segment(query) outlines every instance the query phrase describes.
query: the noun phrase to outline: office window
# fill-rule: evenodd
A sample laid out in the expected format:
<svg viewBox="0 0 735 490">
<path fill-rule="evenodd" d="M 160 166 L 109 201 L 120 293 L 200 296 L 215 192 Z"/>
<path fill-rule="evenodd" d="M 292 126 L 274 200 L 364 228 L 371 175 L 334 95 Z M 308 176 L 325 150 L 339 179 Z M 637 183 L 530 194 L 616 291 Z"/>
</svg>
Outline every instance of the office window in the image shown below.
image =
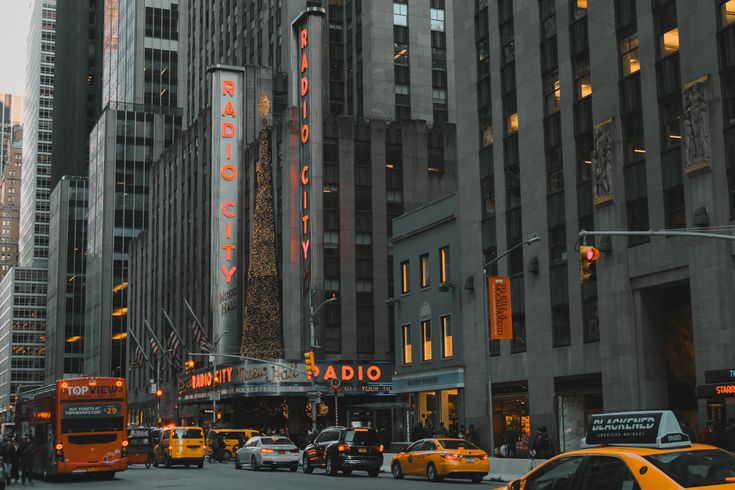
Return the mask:
<svg viewBox="0 0 735 490">
<path fill-rule="evenodd" d="M 518 118 L 518 114 L 519 113 L 515 112 L 506 118 L 506 134 L 510 135 L 518 131 L 519 125 Z"/>
<path fill-rule="evenodd" d="M 623 73 L 623 77 L 634 74 L 640 70 L 639 41 L 637 33 L 632 34 L 621 39 L 620 51 L 621 61 L 621 68 Z"/>
<path fill-rule="evenodd" d="M 440 282 L 444 283 L 450 280 L 450 263 L 449 246 L 441 248 L 439 251 L 440 271 Z"/>
<path fill-rule="evenodd" d="M 402 361 L 404 365 L 410 365 L 412 362 L 412 350 L 410 332 L 411 327 L 409 323 L 401 326 L 402 334 Z"/>
<path fill-rule="evenodd" d="M 393 9 L 393 13 L 394 25 L 403 26 L 408 26 L 407 16 L 408 6 L 405 0 L 394 0 Z"/>
<path fill-rule="evenodd" d="M 409 261 L 405 261 L 401 263 L 401 291 L 404 295 L 410 291 L 410 270 Z"/>
<path fill-rule="evenodd" d="M 420 283 L 422 289 L 430 286 L 429 278 L 429 258 L 428 254 L 420 255 Z"/>
<path fill-rule="evenodd" d="M 572 12 L 574 18 L 577 19 L 584 17 L 586 15 L 588 6 L 588 0 L 571 0 Z"/>
<path fill-rule="evenodd" d="M 451 321 L 451 315 L 447 315 L 440 318 L 441 323 L 442 337 L 442 358 L 449 358 L 453 357 L 453 341 Z"/>
<path fill-rule="evenodd" d="M 666 32 L 664 32 L 660 38 L 660 50 L 661 56 L 666 56 L 674 53 L 679 50 L 679 34 L 678 27 L 674 27 Z"/>
<path fill-rule="evenodd" d="M 430 320 L 421 320 L 422 340 L 422 361 L 431 361 L 432 359 L 431 327 Z"/>
</svg>

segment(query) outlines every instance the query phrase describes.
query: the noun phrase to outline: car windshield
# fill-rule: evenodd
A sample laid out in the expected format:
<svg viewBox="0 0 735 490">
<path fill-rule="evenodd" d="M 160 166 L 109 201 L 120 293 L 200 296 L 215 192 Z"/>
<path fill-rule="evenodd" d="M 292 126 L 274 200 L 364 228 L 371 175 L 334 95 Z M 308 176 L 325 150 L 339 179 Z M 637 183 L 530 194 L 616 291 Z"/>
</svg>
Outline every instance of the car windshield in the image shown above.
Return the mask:
<svg viewBox="0 0 735 490">
<path fill-rule="evenodd" d="M 279 445 L 294 445 L 290 440 L 286 438 L 270 437 L 265 437 L 261 439 L 261 443 L 266 446 Z"/>
<path fill-rule="evenodd" d="M 224 433 L 221 433 L 224 439 L 238 439 L 242 438 L 245 439 L 246 437 L 247 436 L 243 433 L 235 432 L 228 432 Z"/>
<path fill-rule="evenodd" d="M 173 433 L 173 437 L 180 439 L 190 439 L 203 438 L 203 432 L 199 429 L 176 429 Z"/>
<path fill-rule="evenodd" d="M 356 430 L 352 431 L 347 431 L 345 434 L 345 443 L 353 445 L 376 446 L 380 444 L 380 439 L 374 431 L 370 430 Z"/>
<path fill-rule="evenodd" d="M 692 488 L 704 486 L 725 485 L 735 483 L 735 456 L 724 451 L 718 450 L 692 450 L 686 451 L 665 453 L 647 456 L 646 459 L 680 485 L 686 488 Z"/>
<path fill-rule="evenodd" d="M 478 450 L 479 448 L 470 442 L 465 440 L 440 439 L 438 440 L 442 447 L 449 450 L 457 450 L 461 448 L 472 450 Z"/>
</svg>

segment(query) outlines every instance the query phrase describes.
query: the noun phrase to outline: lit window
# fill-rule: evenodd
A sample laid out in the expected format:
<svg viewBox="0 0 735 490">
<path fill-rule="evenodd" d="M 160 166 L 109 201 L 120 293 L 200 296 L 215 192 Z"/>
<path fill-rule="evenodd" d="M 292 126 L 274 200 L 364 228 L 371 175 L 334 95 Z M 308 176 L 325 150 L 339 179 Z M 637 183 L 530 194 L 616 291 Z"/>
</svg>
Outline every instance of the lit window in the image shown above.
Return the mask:
<svg viewBox="0 0 735 490">
<path fill-rule="evenodd" d="M 735 23 L 735 0 L 726 0 L 721 6 L 721 17 L 722 27 Z"/>
<path fill-rule="evenodd" d="M 677 52 L 679 49 L 679 33 L 678 28 L 674 28 L 666 32 L 665 32 L 661 38 L 661 54 L 664 56 Z"/>
<path fill-rule="evenodd" d="M 492 126 L 485 128 L 482 133 L 482 142 L 483 146 L 493 145 L 493 130 Z"/>
<path fill-rule="evenodd" d="M 429 276 L 428 255 L 426 254 L 421 256 L 420 257 L 420 280 L 421 288 L 429 287 L 430 283 L 429 282 Z"/>
<path fill-rule="evenodd" d="M 589 74 L 587 74 L 578 80 L 577 79 L 578 91 L 578 96 L 580 100 L 592 94 L 592 87 Z"/>
<path fill-rule="evenodd" d="M 401 291 L 404 295 L 410 291 L 410 270 L 408 261 L 401 262 Z"/>
<path fill-rule="evenodd" d="M 451 315 L 441 316 L 442 344 L 442 358 L 449 358 L 453 357 L 453 341 L 451 321 Z"/>
<path fill-rule="evenodd" d="M 446 282 L 450 280 L 450 264 L 449 247 L 444 247 L 439 250 L 440 268 L 440 280 L 442 283 Z"/>
<path fill-rule="evenodd" d="M 519 124 L 518 119 L 518 113 L 516 112 L 507 117 L 506 124 L 507 130 L 507 134 L 512 134 L 518 131 Z"/>
<path fill-rule="evenodd" d="M 432 359 L 431 327 L 430 320 L 421 320 L 422 340 L 422 361 L 431 361 Z"/>
<path fill-rule="evenodd" d="M 635 73 L 640 70 L 639 43 L 637 33 L 626 37 L 621 42 L 621 46 L 620 50 L 623 75 L 624 77 Z"/>
<path fill-rule="evenodd" d="M 408 365 L 412 363 L 412 355 L 410 333 L 410 323 L 402 326 L 402 347 L 403 364 Z"/>
</svg>

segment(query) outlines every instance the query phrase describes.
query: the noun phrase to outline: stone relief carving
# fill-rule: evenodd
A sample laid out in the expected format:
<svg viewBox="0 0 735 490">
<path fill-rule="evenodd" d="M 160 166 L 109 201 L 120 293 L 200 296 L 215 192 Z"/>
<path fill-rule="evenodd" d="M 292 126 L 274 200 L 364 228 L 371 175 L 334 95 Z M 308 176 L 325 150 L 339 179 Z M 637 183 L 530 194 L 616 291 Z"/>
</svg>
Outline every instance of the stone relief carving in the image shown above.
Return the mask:
<svg viewBox="0 0 735 490">
<path fill-rule="evenodd" d="M 686 163 L 688 168 L 698 164 L 707 164 L 710 159 L 710 150 L 709 119 L 706 86 L 707 78 L 705 77 L 688 84 L 683 91 L 683 111 L 682 122 Z"/>
<path fill-rule="evenodd" d="M 612 122 L 613 121 L 609 120 L 595 127 L 594 134 L 594 143 L 592 155 L 592 164 L 594 188 L 594 197 L 595 203 L 599 203 L 611 199 L 613 194 L 614 163 L 611 132 Z"/>
</svg>

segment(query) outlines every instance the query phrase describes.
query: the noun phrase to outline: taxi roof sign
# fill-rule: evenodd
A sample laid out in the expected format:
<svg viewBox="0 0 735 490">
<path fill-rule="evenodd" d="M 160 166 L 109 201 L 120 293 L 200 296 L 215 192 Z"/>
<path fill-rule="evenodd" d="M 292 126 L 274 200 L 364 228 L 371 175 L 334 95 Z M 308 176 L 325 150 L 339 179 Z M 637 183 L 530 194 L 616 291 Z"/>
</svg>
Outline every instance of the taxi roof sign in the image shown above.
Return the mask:
<svg viewBox="0 0 735 490">
<path fill-rule="evenodd" d="M 600 414 L 591 416 L 590 427 L 584 441 L 584 446 L 608 445 L 658 448 L 662 449 L 666 448 L 687 447 L 691 445 L 690 439 L 682 430 L 673 412 L 669 411 L 636 411 L 634 412 L 624 412 Z"/>
</svg>

